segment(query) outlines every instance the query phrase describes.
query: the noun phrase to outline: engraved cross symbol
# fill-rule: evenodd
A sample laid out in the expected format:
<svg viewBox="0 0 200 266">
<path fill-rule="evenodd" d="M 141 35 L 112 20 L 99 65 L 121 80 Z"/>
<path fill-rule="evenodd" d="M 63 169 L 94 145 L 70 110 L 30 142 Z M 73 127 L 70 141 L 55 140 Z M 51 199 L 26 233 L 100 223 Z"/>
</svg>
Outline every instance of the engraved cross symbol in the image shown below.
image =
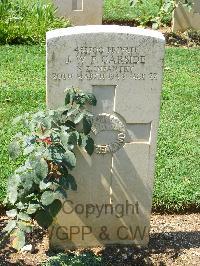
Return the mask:
<svg viewBox="0 0 200 266">
<path fill-rule="evenodd" d="M 143 124 L 128 124 L 119 114 L 115 114 L 115 105 L 116 85 L 106 85 L 104 86 L 98 85 L 93 87 L 93 92 L 97 98 L 97 106 L 92 110 L 95 115 L 92 130 L 95 136 L 104 131 L 112 131 L 113 133 L 118 132 L 117 136 L 113 138 L 113 139 L 110 143 L 106 139 L 105 143 L 99 144 L 101 145 L 96 144 L 96 153 L 100 154 L 113 153 L 122 148 L 124 144 L 128 143 L 143 142 L 149 142 L 150 138 L 151 123 Z"/>
</svg>

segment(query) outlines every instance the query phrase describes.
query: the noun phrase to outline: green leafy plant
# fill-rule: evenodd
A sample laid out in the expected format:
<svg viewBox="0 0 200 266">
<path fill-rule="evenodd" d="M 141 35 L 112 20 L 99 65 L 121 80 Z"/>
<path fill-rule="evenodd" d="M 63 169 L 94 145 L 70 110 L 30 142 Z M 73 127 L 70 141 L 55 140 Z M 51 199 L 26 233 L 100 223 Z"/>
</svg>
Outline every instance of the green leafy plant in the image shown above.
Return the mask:
<svg viewBox="0 0 200 266">
<path fill-rule="evenodd" d="M 78 89 L 72 88 L 66 90 L 65 106 L 56 110 L 41 111 L 34 114 L 25 114 L 15 119 L 14 123 L 22 122 L 26 129 L 24 133 L 20 132 L 14 137 L 9 147 L 9 154 L 14 159 L 21 155 L 24 159 L 24 164 L 15 170 L 14 174 L 8 179 L 7 195 L 4 203 L 11 209 L 6 214 L 11 218 L 4 230 L 12 239 L 12 246 L 19 251 L 25 244 L 25 234 L 32 232 L 34 219 L 40 226 L 47 229 L 52 223 L 62 206 L 62 200 L 67 198 L 67 190 L 77 190 L 77 185 L 74 176 L 70 173 L 76 165 L 76 159 L 75 150 L 77 146 L 85 150 L 88 154 L 92 155 L 94 148 L 94 142 L 90 135 L 92 124 L 92 115 L 87 109 L 88 105 L 96 106 L 96 99 L 94 95 L 90 93 L 85 93 Z"/>
<path fill-rule="evenodd" d="M 103 262 L 102 257 L 98 255 L 95 255 L 93 252 L 89 251 L 84 251 L 79 254 L 69 253 L 71 252 L 65 253 L 60 253 L 55 256 L 51 257 L 47 262 L 42 263 L 42 266 L 53 266 L 57 265 L 58 266 L 73 266 L 75 265 L 80 266 L 89 265 L 96 266 L 105 265 Z"/>
<path fill-rule="evenodd" d="M 181 4 L 191 10 L 192 6 L 193 5 L 192 0 L 177 0 L 179 1 L 173 0 L 159 0 L 158 3 L 158 11 L 157 16 L 152 16 L 154 17 L 148 16 L 143 16 L 143 20 L 140 19 L 140 23 L 143 25 L 145 25 L 151 22 L 152 26 L 153 29 L 157 29 L 161 26 L 165 24 L 166 20 L 166 19 L 174 10 L 179 4 Z M 144 5 L 146 2 L 146 0 L 130 0 L 130 5 L 136 8 L 137 10 L 138 5 Z"/>
<path fill-rule="evenodd" d="M 57 28 L 67 27 L 70 25 L 69 21 L 63 18 L 59 18 L 56 16 L 56 12 L 55 8 L 50 0 L 0 0 L 0 44 L 6 44 L 39 43 L 45 41 L 46 31 Z"/>
</svg>

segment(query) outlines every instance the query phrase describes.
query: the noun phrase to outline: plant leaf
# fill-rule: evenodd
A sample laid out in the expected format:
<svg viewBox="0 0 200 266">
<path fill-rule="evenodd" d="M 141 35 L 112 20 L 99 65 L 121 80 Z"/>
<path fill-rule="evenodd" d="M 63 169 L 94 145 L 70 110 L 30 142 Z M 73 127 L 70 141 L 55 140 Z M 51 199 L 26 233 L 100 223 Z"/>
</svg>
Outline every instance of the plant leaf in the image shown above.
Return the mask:
<svg viewBox="0 0 200 266">
<path fill-rule="evenodd" d="M 39 204 L 29 204 L 27 211 L 27 214 L 31 214 L 30 215 L 36 212 L 40 206 Z"/>
<path fill-rule="evenodd" d="M 94 144 L 94 140 L 90 137 L 89 137 L 86 142 L 85 150 L 86 150 L 89 155 L 92 155 L 94 151 L 95 145 Z"/>
<path fill-rule="evenodd" d="M 30 221 L 31 219 L 29 215 L 25 213 L 21 212 L 18 214 L 18 218 L 24 221 Z"/>
<path fill-rule="evenodd" d="M 18 141 L 14 140 L 10 143 L 8 150 L 9 154 L 12 159 L 15 159 L 19 156 L 20 152 L 20 146 Z"/>
<path fill-rule="evenodd" d="M 51 186 L 53 184 L 51 182 L 47 182 L 47 183 L 42 180 L 42 182 L 41 180 L 39 186 L 40 190 L 43 190 L 41 191 L 45 190 Z"/>
<path fill-rule="evenodd" d="M 48 206 L 49 213 L 50 213 L 52 217 L 54 217 L 58 214 L 62 207 L 62 204 L 60 200 L 56 199 L 55 201 L 54 199 L 54 202 Z"/>
<path fill-rule="evenodd" d="M 88 117 L 84 116 L 83 121 L 83 130 L 86 135 L 90 133 L 92 126 L 92 122 Z"/>
<path fill-rule="evenodd" d="M 35 168 L 35 172 L 37 177 L 41 179 L 47 178 L 46 177 L 48 174 L 48 165 L 46 161 L 42 158 L 36 163 Z"/>
<path fill-rule="evenodd" d="M 51 129 L 52 123 L 52 119 L 48 117 L 45 117 L 42 121 L 43 126 L 47 129 Z"/>
<path fill-rule="evenodd" d="M 70 174 L 68 174 L 66 180 L 68 184 L 68 186 L 70 186 L 73 191 L 76 191 L 77 189 L 77 184 L 74 177 Z"/>
<path fill-rule="evenodd" d="M 85 113 L 81 112 L 77 114 L 74 120 L 74 123 L 77 124 L 83 119 L 84 115 L 84 114 Z"/>
<path fill-rule="evenodd" d="M 34 145 L 30 145 L 26 147 L 23 152 L 23 155 L 27 155 L 31 153 L 31 151 L 32 153 L 35 148 L 35 146 Z"/>
<path fill-rule="evenodd" d="M 32 228 L 33 226 L 31 224 L 24 221 L 20 221 L 17 223 L 17 227 L 26 233 L 28 233 L 32 232 Z"/>
<path fill-rule="evenodd" d="M 88 136 L 84 135 L 86 134 L 81 133 L 80 132 L 79 137 L 78 143 L 80 147 L 85 148 L 85 147 L 87 143 Z"/>
<path fill-rule="evenodd" d="M 23 186 L 26 191 L 28 191 L 32 188 L 33 182 L 33 177 L 32 172 L 26 172 L 23 176 L 23 173 L 21 177 L 23 178 L 22 183 Z"/>
<path fill-rule="evenodd" d="M 6 215 L 9 217 L 14 218 L 17 216 L 17 210 L 15 209 L 11 209 L 13 210 L 6 211 Z"/>
<path fill-rule="evenodd" d="M 66 126 L 72 129 L 75 129 L 76 127 L 75 123 L 69 120 L 68 119 L 65 123 Z"/>
<path fill-rule="evenodd" d="M 90 93 L 87 93 L 86 96 L 87 102 L 91 105 L 96 106 L 97 102 L 97 100 L 94 94 Z"/>
<path fill-rule="evenodd" d="M 11 239 L 12 247 L 19 251 L 19 250 L 23 249 L 22 248 L 25 244 L 25 235 L 23 231 L 19 229 L 16 229 L 11 235 Z"/>
<path fill-rule="evenodd" d="M 17 208 L 21 210 L 23 210 L 25 207 L 23 203 L 22 202 L 18 202 L 16 205 Z"/>
<path fill-rule="evenodd" d="M 38 223 L 42 228 L 46 229 L 52 224 L 53 220 L 52 216 L 50 214 L 47 210 L 41 210 L 37 212 L 35 218 Z"/>
<path fill-rule="evenodd" d="M 13 205 L 14 205 L 17 200 L 18 196 L 18 186 L 20 182 L 20 176 L 17 174 L 13 175 L 13 176 L 9 178 L 8 183 L 8 188 L 7 193 L 9 202 Z"/>
<path fill-rule="evenodd" d="M 67 198 L 67 194 L 65 189 L 62 187 L 58 187 L 56 191 L 55 192 L 55 198 L 59 200 L 66 199 Z"/>
<path fill-rule="evenodd" d="M 74 132 L 73 132 L 69 135 L 68 144 L 77 145 L 77 134 Z"/>
<path fill-rule="evenodd" d="M 71 115 L 76 113 L 79 108 L 79 105 L 75 106 L 77 107 L 72 108 L 67 112 L 67 116 L 70 117 Z"/>
<path fill-rule="evenodd" d="M 51 204 L 55 199 L 55 195 L 54 194 L 52 191 L 46 191 L 42 194 L 41 199 L 42 204 L 46 206 Z"/>
<path fill-rule="evenodd" d="M 68 105 L 70 102 L 70 93 L 68 91 L 65 97 L 65 105 Z"/>
<path fill-rule="evenodd" d="M 59 183 L 64 189 L 69 190 L 70 188 L 74 191 L 78 190 L 77 189 L 77 184 L 75 179 L 71 174 L 65 173 L 67 174 L 63 174 L 63 176 L 59 179 Z"/>
<path fill-rule="evenodd" d="M 61 132 L 60 137 L 61 142 L 64 147 L 67 147 L 68 145 L 69 133 L 65 132 Z"/>
<path fill-rule="evenodd" d="M 76 158 L 73 152 L 69 151 L 66 151 L 63 157 L 63 162 L 71 171 L 76 165 Z"/>
<path fill-rule="evenodd" d="M 8 222 L 6 226 L 3 230 L 3 232 L 7 232 L 10 233 L 16 226 L 16 221 L 12 220 Z"/>
</svg>

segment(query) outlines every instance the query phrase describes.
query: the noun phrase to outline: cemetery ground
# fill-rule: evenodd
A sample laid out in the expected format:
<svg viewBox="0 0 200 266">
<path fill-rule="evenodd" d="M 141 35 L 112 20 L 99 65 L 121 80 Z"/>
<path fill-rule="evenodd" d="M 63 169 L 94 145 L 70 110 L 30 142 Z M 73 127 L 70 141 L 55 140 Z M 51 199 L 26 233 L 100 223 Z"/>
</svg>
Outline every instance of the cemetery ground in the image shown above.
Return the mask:
<svg viewBox="0 0 200 266">
<path fill-rule="evenodd" d="M 153 203 L 153 214 L 151 220 L 150 242 L 148 248 L 139 249 L 128 247 L 113 247 L 102 249 L 98 248 L 90 250 L 78 250 L 59 254 L 48 250 L 48 239 L 47 232 L 38 228 L 30 235 L 28 243 L 34 244 L 32 252 L 17 253 L 9 246 L 9 242 L 4 245 L 0 246 L 0 265 L 41 265 L 42 260 L 46 262 L 49 257 L 53 261 L 45 265 L 200 265 L 200 217 L 199 213 L 200 207 L 200 166 L 199 133 L 200 129 L 199 118 L 200 94 L 200 48 L 195 46 L 200 45 L 200 37 L 199 33 L 191 31 L 181 34 L 171 33 L 170 28 L 166 27 L 160 30 L 164 33 L 168 44 L 181 47 L 167 47 L 166 52 L 161 108 L 161 117 L 159 131 Z M 9 159 L 7 149 L 11 136 L 20 129 L 14 128 L 11 122 L 14 117 L 25 112 L 35 112 L 39 107 L 45 109 L 45 45 L 30 45 L 8 46 L 0 46 L 0 89 L 0 206 L 0 239 L 2 235 L 2 229 L 6 222 L 5 211 L 1 203 L 5 195 L 7 178 L 21 162 L 19 161 L 14 162 Z M 13 24 L 8 24 L 4 18 L 0 22 L 0 26 L 4 25 L 5 34 L 9 43 L 34 43 L 43 42 L 45 38 L 45 32 L 51 27 L 61 27 L 69 23 L 50 19 L 52 10 L 48 11 L 49 17 L 47 15 L 47 10 L 42 8 L 43 12 L 37 13 L 39 9 L 34 9 L 36 13 L 24 12 L 22 7 L 22 13 L 25 17 L 20 27 L 16 27 L 13 19 Z M 104 11 L 104 24 L 142 25 L 151 26 L 152 22 L 158 14 L 158 0 L 147 1 L 133 9 L 129 4 L 129 0 L 105 0 Z M 170 11 L 167 16 L 162 16 L 162 24 L 170 25 L 171 18 Z M 36 19 L 39 13 L 41 22 L 39 28 Z M 12 26 L 7 29 L 5 25 Z"/>
<path fill-rule="evenodd" d="M 198 212 L 200 204 L 199 199 L 200 184 L 199 151 L 197 138 L 199 133 L 199 105 L 200 91 L 199 87 L 200 77 L 200 50 L 196 48 L 178 48 L 168 47 L 166 51 L 164 82 L 162 96 L 160 128 L 156 166 L 156 173 L 153 203 L 154 211 L 165 213 L 179 213 L 178 215 L 156 214 L 152 216 L 152 228 L 149 248 L 140 250 L 114 247 L 103 250 L 94 249 L 95 255 L 89 251 L 77 257 L 73 254 L 65 256 L 64 261 L 68 261 L 68 265 L 100 265 L 151 265 L 152 262 L 156 265 L 198 265 L 199 239 L 199 216 Z M 13 162 L 8 159 L 7 149 L 11 136 L 20 128 L 14 128 L 11 124 L 12 119 L 21 113 L 36 111 L 38 107 L 45 108 L 45 47 L 41 45 L 25 46 L 1 46 L 0 52 L 1 64 L 1 85 L 0 98 L 1 104 L 0 123 L 1 129 L 0 140 L 0 155 L 1 159 L 0 166 L 0 199 L 4 199 L 7 178 L 21 161 Z M 1 251 L 1 265 L 38 265 L 49 256 L 55 255 L 44 251 L 48 251 L 48 242 L 46 233 L 38 229 L 33 239 L 35 249 L 32 253 L 17 254 L 8 246 Z M 5 222 L 5 216 L 1 217 L 1 227 Z M 62 261 L 63 258 L 56 257 L 57 261 Z M 189 212 L 190 214 L 179 214 Z"/>
<path fill-rule="evenodd" d="M 126 266 L 137 265 L 170 265 L 185 266 L 194 265 L 196 266 L 200 264 L 200 245 L 199 240 L 200 236 L 199 227 L 200 227 L 199 214 L 175 215 L 167 215 L 153 214 L 151 220 L 150 242 L 147 248 L 139 248 L 128 246 L 115 246 L 103 248 L 83 249 L 78 249 L 70 251 L 66 251 L 61 253 L 49 250 L 49 244 L 47 232 L 42 231 L 40 228 L 36 228 L 30 236 L 30 240 L 29 243 L 33 244 L 33 248 L 32 252 L 26 252 L 16 253 L 14 249 L 9 248 L 9 245 L 5 248 L 1 248 L 0 255 L 0 266 L 25 265 L 33 266 L 37 265 L 46 266 L 73 266 L 71 265 L 80 266 L 84 265 L 91 266 L 106 266 L 121 265 Z M 0 231 L 6 218 L 0 218 Z"/>
</svg>

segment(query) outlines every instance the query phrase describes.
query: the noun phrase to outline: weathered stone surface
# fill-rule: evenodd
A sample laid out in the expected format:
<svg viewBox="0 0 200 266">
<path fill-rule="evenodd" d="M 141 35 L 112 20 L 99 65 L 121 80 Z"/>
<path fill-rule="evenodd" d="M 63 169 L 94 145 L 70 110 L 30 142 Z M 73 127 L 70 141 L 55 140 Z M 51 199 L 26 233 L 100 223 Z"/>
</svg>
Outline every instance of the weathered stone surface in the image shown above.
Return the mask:
<svg viewBox="0 0 200 266">
<path fill-rule="evenodd" d="M 200 1 L 198 0 L 193 0 L 193 7 L 191 11 L 189 11 L 187 7 L 185 7 L 181 4 L 178 5 L 173 14 L 172 30 L 173 32 L 177 32 L 178 31 L 183 32 L 188 29 L 199 30 L 200 30 Z"/>
<path fill-rule="evenodd" d="M 57 248 L 97 246 L 107 244 L 134 244 L 147 245 L 152 199 L 153 181 L 157 131 L 159 119 L 160 101 L 165 40 L 162 34 L 158 32 L 128 27 L 112 26 L 84 26 L 52 31 L 47 33 L 47 105 L 51 108 L 55 108 L 64 104 L 64 89 L 73 86 L 94 93 L 99 103 L 93 109 L 96 118 L 93 127 L 93 135 L 96 145 L 96 151 L 91 157 L 81 150 L 77 151 L 77 168 L 72 172 L 77 181 L 78 192 L 68 192 L 68 200 L 59 214 L 56 223 L 50 228 L 51 238 L 51 246 Z"/>
<path fill-rule="evenodd" d="M 102 24 L 103 8 L 103 0 L 52 0 L 57 9 L 57 12 L 58 16 L 69 18 L 72 24 L 75 25 L 98 25 Z"/>
</svg>

